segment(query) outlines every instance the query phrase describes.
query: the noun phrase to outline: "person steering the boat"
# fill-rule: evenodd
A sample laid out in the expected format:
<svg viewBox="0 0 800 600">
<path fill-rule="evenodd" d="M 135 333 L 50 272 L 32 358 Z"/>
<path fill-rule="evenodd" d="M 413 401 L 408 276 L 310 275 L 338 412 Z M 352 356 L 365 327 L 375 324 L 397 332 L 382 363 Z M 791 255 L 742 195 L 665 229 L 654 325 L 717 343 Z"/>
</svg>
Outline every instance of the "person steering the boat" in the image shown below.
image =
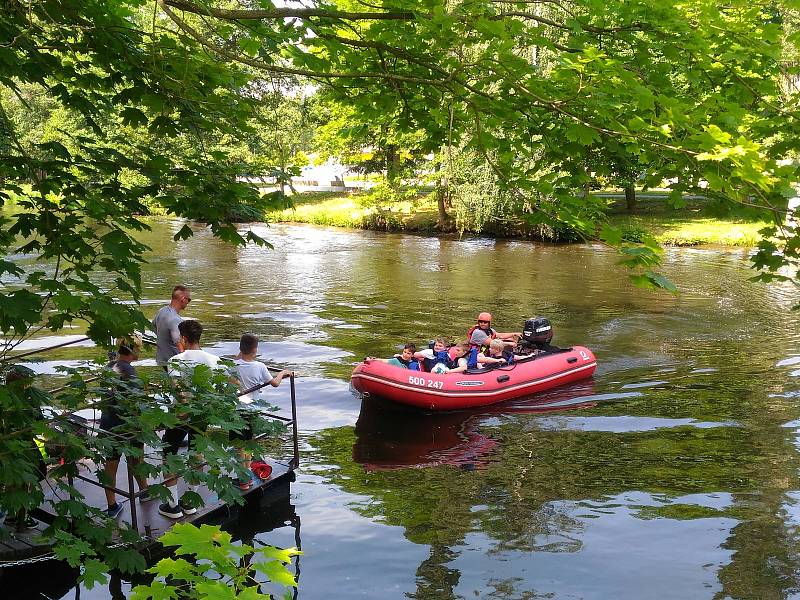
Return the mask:
<svg viewBox="0 0 800 600">
<path fill-rule="evenodd" d="M 520 332 L 516 332 L 502 333 L 498 332 L 491 327 L 492 315 L 487 312 L 481 312 L 477 318 L 477 324 L 470 329 L 467 334 L 468 343 L 472 347 L 484 352 L 488 351 L 489 343 L 495 339 L 501 340 L 505 346 L 515 347 L 522 335 Z"/>
</svg>

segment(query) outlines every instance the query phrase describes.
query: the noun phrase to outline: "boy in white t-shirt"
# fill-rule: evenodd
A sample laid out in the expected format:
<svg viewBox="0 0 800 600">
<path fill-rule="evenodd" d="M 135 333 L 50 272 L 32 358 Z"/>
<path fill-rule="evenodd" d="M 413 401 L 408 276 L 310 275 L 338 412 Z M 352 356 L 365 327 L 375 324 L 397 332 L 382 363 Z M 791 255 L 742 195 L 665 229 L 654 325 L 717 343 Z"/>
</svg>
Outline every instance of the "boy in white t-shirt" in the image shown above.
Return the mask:
<svg viewBox="0 0 800 600">
<path fill-rule="evenodd" d="M 214 370 L 222 368 L 219 357 L 201 350 L 200 343 L 203 328 L 198 320 L 183 320 L 178 326 L 184 351 L 171 357 L 167 362 L 168 375 L 179 382 L 182 378 L 191 380 L 196 366 L 204 365 Z M 164 516 L 175 519 L 198 512 L 197 508 L 178 495 L 177 477 L 175 473 L 164 473 L 164 484 L 170 492 L 170 499 L 159 506 L 159 513 Z M 194 452 L 194 430 L 183 423 L 176 426 L 166 429 L 162 438 L 165 456 L 178 453 L 183 439 L 188 436 L 189 446 L 189 452 Z M 196 493 L 198 488 L 197 484 L 188 484 L 188 489 Z"/>
<path fill-rule="evenodd" d="M 238 377 L 239 387 L 241 391 L 249 390 L 256 386 L 268 384 L 274 387 L 279 386 L 284 377 L 292 375 L 291 371 L 283 370 L 273 377 L 264 363 L 256 360 L 259 338 L 252 334 L 243 334 L 240 339 L 240 352 L 235 361 Z M 248 406 L 260 400 L 262 388 L 238 397 L 248 425 L 246 429 L 240 433 L 231 431 L 231 440 L 250 440 L 254 436 L 248 416 Z M 242 449 L 240 453 L 243 467 L 249 471 L 251 460 L 251 455 Z M 248 490 L 252 484 L 252 479 L 248 481 L 239 480 L 239 488 Z"/>
</svg>

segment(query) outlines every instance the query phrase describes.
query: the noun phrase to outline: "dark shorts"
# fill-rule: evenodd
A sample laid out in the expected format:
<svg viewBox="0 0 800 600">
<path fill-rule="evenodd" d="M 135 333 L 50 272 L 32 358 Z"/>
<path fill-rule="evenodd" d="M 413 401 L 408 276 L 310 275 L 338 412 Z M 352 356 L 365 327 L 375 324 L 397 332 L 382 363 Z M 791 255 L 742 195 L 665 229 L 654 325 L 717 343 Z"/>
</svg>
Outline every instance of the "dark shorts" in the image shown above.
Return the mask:
<svg viewBox="0 0 800 600">
<path fill-rule="evenodd" d="M 254 435 L 253 429 L 254 425 L 254 420 L 257 419 L 257 415 L 250 411 L 239 411 L 240 416 L 245 420 L 245 427 L 240 431 L 229 431 L 229 440 L 239 440 L 248 441 L 253 439 Z"/>
<path fill-rule="evenodd" d="M 124 425 L 124 421 L 115 415 L 111 415 L 103 413 L 99 422 L 99 426 L 103 431 L 98 432 L 98 437 L 114 440 L 120 443 L 129 443 L 134 439 L 134 435 L 129 433 L 125 434 L 112 435 L 120 426 Z M 123 453 L 119 447 L 107 450 L 103 457 L 107 460 L 119 460 Z M 141 443 L 135 442 L 130 445 L 143 451 L 144 445 Z"/>
<path fill-rule="evenodd" d="M 173 428 L 167 428 L 164 433 L 162 439 L 165 454 L 177 454 L 182 444 L 184 437 L 188 436 L 189 447 L 193 449 L 193 433 L 189 428 L 183 427 L 177 427 Z"/>
<path fill-rule="evenodd" d="M 105 455 L 106 460 L 120 460 L 123 453 L 120 448 L 115 448 L 108 451 Z M 131 446 L 138 449 L 143 451 L 145 445 L 137 443 L 132 443 Z"/>
<path fill-rule="evenodd" d="M 238 431 L 229 431 L 229 440 L 233 441 L 236 440 L 240 440 L 247 441 L 252 440 L 254 436 L 252 428 L 249 425 L 240 432 Z"/>
</svg>

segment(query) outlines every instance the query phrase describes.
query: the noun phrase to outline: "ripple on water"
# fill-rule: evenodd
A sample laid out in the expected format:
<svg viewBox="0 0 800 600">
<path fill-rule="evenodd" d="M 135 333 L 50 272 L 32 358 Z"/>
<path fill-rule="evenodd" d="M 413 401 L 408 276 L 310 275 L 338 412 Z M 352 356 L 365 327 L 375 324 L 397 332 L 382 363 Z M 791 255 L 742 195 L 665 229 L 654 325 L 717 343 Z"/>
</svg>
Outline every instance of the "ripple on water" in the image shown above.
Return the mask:
<svg viewBox="0 0 800 600">
<path fill-rule="evenodd" d="M 103 366 L 91 360 L 53 360 L 51 361 L 35 361 L 25 362 L 24 364 L 38 374 L 43 375 L 64 375 L 62 369 L 67 368 L 90 368 L 95 369 Z"/>
<path fill-rule="evenodd" d="M 319 365 L 317 363 L 340 361 L 351 358 L 353 355 L 349 352 L 336 348 L 287 339 L 280 342 L 260 341 L 258 347 L 259 354 L 270 367 L 274 365 L 291 367 Z M 204 349 L 215 355 L 231 358 L 239 353 L 239 340 L 233 341 L 221 341 L 209 346 L 205 346 Z"/>
<path fill-rule="evenodd" d="M 707 429 L 719 427 L 735 427 L 740 425 L 730 422 L 717 422 L 701 421 L 691 418 L 676 419 L 670 418 L 623 416 L 601 416 L 589 417 L 567 416 L 550 416 L 537 419 L 532 425 L 535 429 L 550 430 L 564 430 L 621 433 L 643 432 L 682 427 L 692 427 L 700 429 Z"/>
<path fill-rule="evenodd" d="M 636 383 L 630 383 L 622 385 L 622 389 L 628 389 L 643 388 L 659 386 L 668 384 L 670 382 L 663 380 L 657 380 L 653 381 L 648 381 Z"/>
<path fill-rule="evenodd" d="M 498 590 L 503 590 L 502 597 L 614 598 L 637 600 L 647 597 L 660 598 L 667 589 L 671 598 L 712 597 L 720 588 L 717 571 L 729 562 L 734 551 L 723 547 L 739 521 L 717 511 L 730 505 L 723 495 L 696 495 L 670 499 L 638 492 L 626 492 L 599 503 L 587 514 L 585 503 L 580 501 L 553 501 L 536 508 L 517 538 L 500 541 L 482 531 L 472 531 L 460 545 L 452 547 L 454 557 L 447 564 L 448 568 L 461 574 L 454 592 L 455 597 L 495 597 Z M 649 595 L 642 587 L 641 573 L 647 573 L 647 589 L 654 591 Z"/>
<path fill-rule="evenodd" d="M 323 318 L 311 313 L 303 312 L 280 312 L 275 311 L 271 312 L 251 313 L 241 314 L 242 318 L 254 320 L 267 319 L 280 322 L 293 324 L 310 325 L 329 324 L 338 322 L 333 320 Z"/>
</svg>

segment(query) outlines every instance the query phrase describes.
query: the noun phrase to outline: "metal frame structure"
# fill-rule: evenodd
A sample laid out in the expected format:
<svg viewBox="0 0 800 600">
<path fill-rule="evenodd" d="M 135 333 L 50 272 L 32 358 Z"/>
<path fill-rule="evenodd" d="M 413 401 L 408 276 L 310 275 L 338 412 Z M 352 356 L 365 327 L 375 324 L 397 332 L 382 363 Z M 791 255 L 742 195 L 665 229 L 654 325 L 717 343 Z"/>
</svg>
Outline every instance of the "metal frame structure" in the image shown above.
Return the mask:
<svg viewBox="0 0 800 600">
<path fill-rule="evenodd" d="M 292 426 L 293 448 L 293 456 L 289 465 L 290 471 L 299 468 L 299 439 L 298 435 L 295 375 L 292 371 L 290 378 L 291 418 L 267 412 L 260 412 L 262 416 L 281 421 Z M 129 501 L 132 527 L 138 532 L 138 519 L 135 500 L 142 495 L 142 491 L 134 492 L 134 477 L 131 469 L 127 469 L 128 490 L 105 484 L 79 474 L 74 477 L 92 485 L 113 491 Z M 0 364 L 28 356 L 89 340 L 89 336 L 54 345 L 0 358 Z M 116 437 L 122 437 L 120 434 L 94 427 L 79 417 L 71 414 L 70 423 L 94 432 Z M 237 397 L 259 390 L 270 383 L 264 383 L 238 393 Z M 253 439 L 257 441 L 269 435 L 265 433 L 257 435 Z M 68 386 L 64 386 L 49 391 L 52 393 L 64 390 Z M 151 345 L 155 345 L 154 341 L 143 337 L 144 342 Z M 99 376 L 86 378 L 85 382 L 95 381 Z M 67 480 L 72 487 L 74 479 L 71 474 Z M 279 371 L 269 367 L 269 371 Z"/>
</svg>

